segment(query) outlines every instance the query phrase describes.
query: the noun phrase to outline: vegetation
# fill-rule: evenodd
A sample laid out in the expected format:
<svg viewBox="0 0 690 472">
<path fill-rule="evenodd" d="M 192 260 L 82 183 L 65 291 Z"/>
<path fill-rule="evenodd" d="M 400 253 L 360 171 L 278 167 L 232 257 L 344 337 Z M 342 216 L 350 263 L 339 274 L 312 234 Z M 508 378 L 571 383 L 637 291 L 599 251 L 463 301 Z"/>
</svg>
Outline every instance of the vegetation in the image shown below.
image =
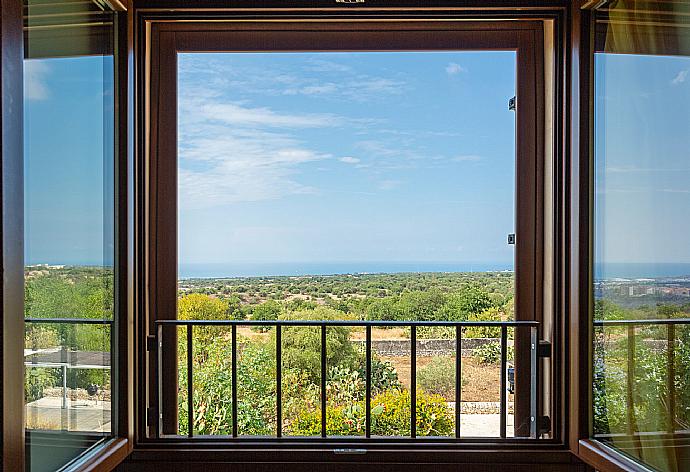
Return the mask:
<svg viewBox="0 0 690 472">
<path fill-rule="evenodd" d="M 500 321 L 513 319 L 513 273 L 481 273 L 361 274 L 357 275 L 199 279 L 184 280 L 179 283 L 178 318 L 185 319 L 289 320 L 294 319 L 323 320 L 347 319 L 358 320 Z M 669 421 L 667 410 L 671 395 L 675 395 L 675 424 L 678 429 L 690 429 L 690 327 L 677 327 L 674 347 L 674 390 L 667 391 L 666 327 L 661 326 L 637 327 L 635 372 L 627 372 L 628 338 L 625 329 L 610 327 L 596 329 L 594 352 L 594 428 L 597 433 L 626 433 L 628 425 L 626 397 L 628 377 L 633 376 L 634 417 L 639 431 L 664 430 Z M 113 315 L 113 272 L 107 268 L 71 267 L 50 268 L 43 266 L 26 269 L 26 318 L 83 318 L 111 320 Z M 321 331 L 319 327 L 283 327 L 282 332 L 282 397 L 284 434 L 301 435 L 320 434 Z M 232 433 L 232 360 L 230 328 L 216 327 L 194 327 L 194 430 L 196 434 L 224 435 Z M 238 429 L 242 435 L 274 435 L 277 427 L 276 401 L 275 328 L 243 331 L 238 341 Z M 327 328 L 327 433 L 356 435 L 364 433 L 364 358 L 361 328 L 342 326 Z M 453 357 L 437 357 L 417 371 L 417 429 L 419 435 L 450 435 L 454 416 L 447 403 L 454 397 L 455 375 Z M 374 356 L 372 360 L 372 426 L 374 434 L 409 435 L 410 397 L 390 361 Z M 110 351 L 110 325 L 48 324 L 26 323 L 26 348 L 36 350 L 61 347 L 67 350 Z M 669 318 L 690 317 L 690 304 L 624 304 L 605 297 L 595 302 L 596 320 Z M 62 385 L 60 369 L 29 368 L 25 380 L 26 401 L 41 399 L 46 388 Z M 178 353 L 180 386 L 179 403 L 180 431 L 186 432 L 190 414 L 187 410 L 186 333 L 180 329 Z M 109 371 L 69 369 L 68 386 L 82 389 L 93 383 L 109 389 Z M 496 364 L 500 359 L 500 347 L 494 340 L 473 351 L 480 365 Z M 455 338 L 454 328 L 418 327 L 418 338 Z M 500 329 L 488 327 L 468 327 L 463 332 L 464 338 L 498 338 Z"/>
<path fill-rule="evenodd" d="M 417 382 L 420 388 L 428 393 L 437 394 L 447 399 L 454 399 L 455 391 L 455 358 L 448 356 L 440 356 L 433 358 L 429 364 L 419 369 L 417 373 Z"/>
</svg>

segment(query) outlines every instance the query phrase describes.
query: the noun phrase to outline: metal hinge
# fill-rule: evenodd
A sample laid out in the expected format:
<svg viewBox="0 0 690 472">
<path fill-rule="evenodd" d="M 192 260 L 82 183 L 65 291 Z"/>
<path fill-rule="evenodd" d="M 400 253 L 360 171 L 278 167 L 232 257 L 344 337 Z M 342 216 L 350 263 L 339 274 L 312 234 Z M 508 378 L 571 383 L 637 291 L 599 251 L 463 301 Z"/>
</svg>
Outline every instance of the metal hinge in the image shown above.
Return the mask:
<svg viewBox="0 0 690 472">
<path fill-rule="evenodd" d="M 515 233 L 509 233 L 507 239 L 507 243 L 510 245 L 514 245 L 516 242 L 516 237 Z"/>
<path fill-rule="evenodd" d="M 538 344 L 537 352 L 537 356 L 541 358 L 550 358 L 552 353 L 551 344 L 549 341 L 544 340 L 540 340 Z"/>
<path fill-rule="evenodd" d="M 147 352 L 152 352 L 156 351 L 157 347 L 156 342 L 156 336 L 152 335 L 150 335 L 146 337 L 146 348 Z"/>
<path fill-rule="evenodd" d="M 511 111 L 515 111 L 516 109 L 516 98 L 515 96 L 509 99 L 508 109 Z"/>
</svg>

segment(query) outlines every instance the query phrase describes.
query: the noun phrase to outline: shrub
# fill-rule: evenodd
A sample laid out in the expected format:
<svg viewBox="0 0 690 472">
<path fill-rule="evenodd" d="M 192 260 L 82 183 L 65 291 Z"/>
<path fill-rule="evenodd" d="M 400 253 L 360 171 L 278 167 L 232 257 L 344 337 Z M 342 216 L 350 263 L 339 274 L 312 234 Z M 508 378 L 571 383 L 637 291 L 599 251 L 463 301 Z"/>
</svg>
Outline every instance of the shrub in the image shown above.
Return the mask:
<svg viewBox="0 0 690 472">
<path fill-rule="evenodd" d="M 418 387 L 428 393 L 440 395 L 447 399 L 454 399 L 455 387 L 455 359 L 452 357 L 445 356 L 441 357 L 434 357 L 429 364 L 419 369 L 417 376 Z"/>
<path fill-rule="evenodd" d="M 53 387 L 57 385 L 61 385 L 61 374 L 60 369 L 52 368 L 31 368 L 27 367 L 25 371 L 25 379 L 24 386 L 25 402 L 27 403 L 35 401 L 44 397 L 43 392 L 45 388 Z"/>
<path fill-rule="evenodd" d="M 410 436 L 410 396 L 407 390 L 392 390 L 373 397 L 371 404 L 371 425 L 373 434 L 389 436 Z M 453 414 L 444 399 L 437 395 L 429 395 L 419 391 L 417 398 L 417 405 L 416 410 L 417 418 L 416 427 L 418 436 L 449 436 L 453 430 Z M 326 430 L 329 435 L 360 435 L 364 433 L 365 423 L 365 406 L 363 400 L 354 404 L 327 406 Z M 301 410 L 291 424 L 290 434 L 304 436 L 312 436 L 321 434 L 321 413 L 317 410 Z"/>
<path fill-rule="evenodd" d="M 357 401 L 362 400 L 365 392 L 365 381 L 358 371 L 352 370 L 347 367 L 333 366 L 328 371 L 326 389 L 328 402 L 337 405 L 351 404 Z"/>
<path fill-rule="evenodd" d="M 256 321 L 268 321 L 277 320 L 281 312 L 281 305 L 274 300 L 270 300 L 255 306 L 251 312 L 250 319 Z M 254 327 L 256 331 L 265 332 L 271 329 L 267 326 L 261 326 L 259 327 Z"/>
<path fill-rule="evenodd" d="M 479 314 L 492 307 L 493 303 L 487 291 L 480 286 L 472 284 L 464 287 L 459 291 L 451 295 L 440 310 L 443 318 L 447 320 L 461 321 L 469 319 L 469 315 L 474 314 Z"/>
<path fill-rule="evenodd" d="M 481 364 L 487 365 L 490 364 L 496 364 L 500 362 L 501 356 L 501 350 L 500 343 L 496 342 L 489 342 L 473 350 L 472 356 Z M 514 349 L 511 345 L 507 347 L 506 357 L 508 361 L 513 360 L 514 354 Z"/>
<path fill-rule="evenodd" d="M 379 395 L 373 399 L 371 408 L 372 416 L 372 434 L 395 436 L 410 436 L 410 396 L 408 390 L 392 390 Z M 453 415 L 445 400 L 440 395 L 430 395 L 420 391 L 417 395 L 416 416 L 416 428 L 418 436 L 448 436 L 453 430 Z"/>
<path fill-rule="evenodd" d="M 372 356 L 371 367 L 371 385 L 372 395 L 376 395 L 385 391 L 393 389 L 402 389 L 402 385 L 399 379 L 397 371 L 389 361 L 382 361 L 375 356 Z M 365 371 L 364 373 L 365 367 L 364 366 L 360 368 L 360 376 L 364 379 Z"/>
<path fill-rule="evenodd" d="M 282 345 L 283 367 L 305 372 L 312 382 L 318 383 L 321 375 L 321 327 L 285 327 L 282 331 Z M 352 370 L 358 365 L 359 356 L 350 339 L 350 328 L 343 326 L 329 326 L 326 332 L 326 349 L 328 366 L 346 367 Z M 310 310 L 286 313 L 282 315 L 282 319 L 317 320 L 325 320 L 342 319 L 342 313 L 326 307 L 320 306 L 314 310 Z"/>
</svg>

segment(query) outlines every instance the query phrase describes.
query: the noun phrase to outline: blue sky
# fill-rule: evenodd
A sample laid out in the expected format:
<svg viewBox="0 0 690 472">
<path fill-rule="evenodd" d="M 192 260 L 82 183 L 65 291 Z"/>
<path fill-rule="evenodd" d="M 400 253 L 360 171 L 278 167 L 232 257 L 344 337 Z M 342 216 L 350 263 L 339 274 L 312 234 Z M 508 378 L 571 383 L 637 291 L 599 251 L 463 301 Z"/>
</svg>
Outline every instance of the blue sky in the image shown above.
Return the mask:
<svg viewBox="0 0 690 472">
<path fill-rule="evenodd" d="M 606 262 L 658 262 L 689 263 L 690 257 L 690 58 L 686 57 L 598 54 L 596 58 L 596 185 L 596 260 Z"/>
<path fill-rule="evenodd" d="M 113 259 L 112 175 L 113 117 L 112 85 L 113 65 L 112 57 L 93 57 L 33 59 L 24 61 L 24 82 L 25 210 L 25 258 L 27 265 L 35 263 L 109 265 Z"/>
<path fill-rule="evenodd" d="M 240 262 L 475 261 L 512 263 L 512 247 L 506 245 L 506 235 L 514 230 L 514 115 L 506 105 L 515 92 L 515 56 L 513 52 L 469 53 L 360 53 L 196 54 L 179 56 L 179 235 L 180 263 Z"/>
<path fill-rule="evenodd" d="M 514 178 L 514 115 L 505 108 L 515 89 L 514 56 L 511 52 L 461 53 L 204 54 L 179 56 L 180 259 L 182 263 L 417 261 L 511 263 L 513 249 L 505 244 L 505 235 L 513 230 Z M 597 260 L 612 262 L 690 262 L 690 58 L 613 55 L 596 56 Z M 111 168 L 112 58 L 89 57 L 25 61 L 26 262 L 97 264 L 111 262 L 112 228 L 110 177 L 103 173 Z"/>
</svg>

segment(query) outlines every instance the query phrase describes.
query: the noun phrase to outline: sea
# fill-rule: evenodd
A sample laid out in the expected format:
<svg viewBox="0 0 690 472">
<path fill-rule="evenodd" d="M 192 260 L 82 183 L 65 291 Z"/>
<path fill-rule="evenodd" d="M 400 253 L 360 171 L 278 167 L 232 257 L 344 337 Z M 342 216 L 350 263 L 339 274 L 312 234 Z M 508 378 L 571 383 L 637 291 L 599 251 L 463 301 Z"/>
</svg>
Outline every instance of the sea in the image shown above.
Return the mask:
<svg viewBox="0 0 690 472">
<path fill-rule="evenodd" d="M 178 277 L 182 279 L 197 278 L 221 278 L 244 277 L 280 276 L 357 274 L 404 273 L 433 272 L 486 272 L 513 271 L 513 262 L 499 263 L 421 262 L 302 262 L 262 263 L 228 263 L 180 264 Z"/>
<path fill-rule="evenodd" d="M 179 279 L 279 276 L 319 275 L 399 273 L 438 272 L 512 272 L 514 268 L 513 262 L 370 262 L 290 262 L 276 263 L 260 262 L 179 264 Z M 595 280 L 617 279 L 648 279 L 690 277 L 690 263 L 620 263 L 601 263 L 595 265 Z"/>
</svg>

